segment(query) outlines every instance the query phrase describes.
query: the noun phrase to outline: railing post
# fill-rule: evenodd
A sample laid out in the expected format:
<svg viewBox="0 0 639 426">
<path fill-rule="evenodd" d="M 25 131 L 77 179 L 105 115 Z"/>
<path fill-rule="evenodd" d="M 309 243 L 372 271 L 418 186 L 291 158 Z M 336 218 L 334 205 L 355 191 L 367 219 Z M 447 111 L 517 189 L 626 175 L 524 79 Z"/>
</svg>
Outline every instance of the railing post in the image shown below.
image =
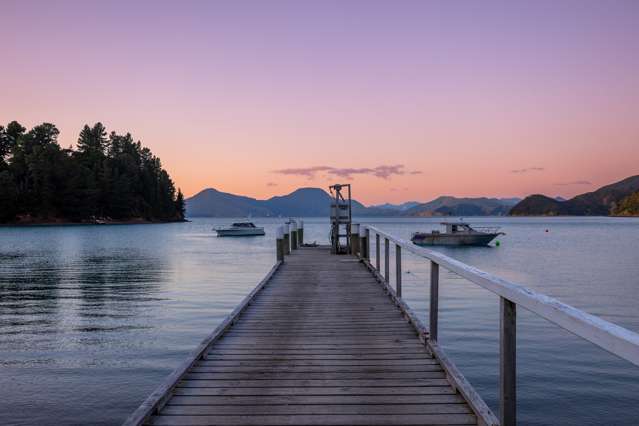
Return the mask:
<svg viewBox="0 0 639 426">
<path fill-rule="evenodd" d="M 290 252 L 290 243 L 289 228 L 289 224 L 284 224 L 283 227 L 284 236 L 283 240 L 284 246 L 284 254 L 289 256 Z"/>
<path fill-rule="evenodd" d="M 365 247 L 364 250 L 365 252 L 366 260 L 370 262 L 370 231 L 367 227 L 365 230 L 365 240 L 363 243 Z"/>
<path fill-rule="evenodd" d="M 380 271 L 380 237 L 379 233 L 376 233 L 376 267 L 378 274 Z"/>
<path fill-rule="evenodd" d="M 516 426 L 516 304 L 510 300 L 500 297 L 500 426 Z"/>
<path fill-rule="evenodd" d="M 276 260 L 279 261 L 283 262 L 284 260 L 284 239 L 283 241 L 284 235 L 283 226 L 278 226 L 276 230 Z"/>
<path fill-rule="evenodd" d="M 438 298 L 439 276 L 439 264 L 431 260 L 430 289 L 430 304 L 429 319 L 430 317 L 429 326 L 429 339 L 436 342 L 438 338 Z"/>
<path fill-rule="evenodd" d="M 303 246 L 304 242 L 304 225 L 303 220 L 301 220 L 299 221 L 298 230 L 298 246 L 301 247 Z"/>
<path fill-rule="evenodd" d="M 366 260 L 367 256 L 366 252 L 368 244 L 367 239 L 367 234 L 370 232 L 364 226 L 360 225 L 359 228 L 359 238 L 360 254 L 360 258 Z"/>
<path fill-rule="evenodd" d="M 399 299 L 402 295 L 402 279 L 401 256 L 401 246 L 396 243 L 396 257 L 395 255 L 396 263 L 396 294 Z"/>
<path fill-rule="evenodd" d="M 351 229 L 351 247 L 352 253 L 361 257 L 360 248 L 360 242 L 359 233 L 360 225 L 358 224 L 352 224 Z"/>
<path fill-rule="evenodd" d="M 295 251 L 298 247 L 297 225 L 296 221 L 292 221 L 291 226 L 290 237 L 291 235 L 291 249 Z"/>
<path fill-rule="evenodd" d="M 384 274 L 385 282 L 389 284 L 389 259 L 390 255 L 389 250 L 389 242 L 388 238 L 385 238 L 385 265 Z"/>
</svg>

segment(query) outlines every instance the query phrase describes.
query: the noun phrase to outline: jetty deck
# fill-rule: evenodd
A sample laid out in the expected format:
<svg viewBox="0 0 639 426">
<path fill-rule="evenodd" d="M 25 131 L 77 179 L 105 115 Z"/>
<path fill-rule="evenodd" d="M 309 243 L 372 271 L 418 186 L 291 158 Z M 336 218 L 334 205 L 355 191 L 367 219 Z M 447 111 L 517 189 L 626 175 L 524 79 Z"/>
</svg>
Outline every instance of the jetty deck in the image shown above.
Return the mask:
<svg viewBox="0 0 639 426">
<path fill-rule="evenodd" d="M 277 262 L 266 276 L 234 310 L 137 409 L 125 422 L 125 426 L 148 424 L 167 425 L 435 425 L 467 424 L 516 426 L 516 349 L 517 307 L 523 308 L 639 367 L 639 334 L 623 328 L 520 285 L 490 274 L 434 251 L 425 249 L 370 225 L 359 225 L 358 233 L 353 234 L 353 255 L 331 255 L 328 247 L 298 248 L 303 237 L 298 233 L 277 233 Z M 499 296 L 499 420 L 493 413 L 438 344 L 439 271 L 441 267 Z M 402 299 L 402 252 L 430 261 L 429 329 Z M 395 270 L 394 288 L 389 281 L 392 256 Z M 373 245 L 375 250 L 374 265 L 369 254 Z M 389 249 L 391 243 L 395 245 L 394 255 Z"/>
<path fill-rule="evenodd" d="M 227 330 L 185 374 L 159 413 L 150 417 L 148 423 L 158 425 L 442 425 L 477 424 L 477 419 L 466 402 L 450 384 L 440 364 L 429 352 L 415 329 L 372 274 L 355 256 L 330 256 L 328 248 L 302 248 L 291 253 L 254 296 L 235 324 Z"/>
</svg>

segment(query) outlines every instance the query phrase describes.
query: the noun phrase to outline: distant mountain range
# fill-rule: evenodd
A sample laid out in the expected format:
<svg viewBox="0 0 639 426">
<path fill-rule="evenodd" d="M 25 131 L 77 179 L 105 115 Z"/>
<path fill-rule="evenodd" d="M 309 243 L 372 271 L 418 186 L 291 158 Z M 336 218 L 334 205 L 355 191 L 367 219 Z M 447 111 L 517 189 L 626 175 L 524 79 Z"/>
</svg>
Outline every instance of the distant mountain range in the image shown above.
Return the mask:
<svg viewBox="0 0 639 426">
<path fill-rule="evenodd" d="M 578 216 L 591 215 L 639 215 L 639 174 L 600 188 L 595 191 L 579 195 L 568 200 L 563 201 L 538 194 L 527 197 L 513 207 L 510 211 L 510 215 L 517 216 L 547 216 L 570 215 Z"/>
<path fill-rule="evenodd" d="M 634 216 L 639 215 L 639 176 L 633 176 L 616 183 L 605 186 L 593 192 L 580 195 L 568 200 L 558 197 L 553 198 L 537 194 L 522 199 L 516 198 L 461 198 L 450 196 L 442 196 L 425 203 L 411 201 L 400 204 L 381 204 L 368 207 L 353 199 L 353 216 L 401 217 L 474 216 L 499 216 L 503 215 L 524 216 L 559 215 L 609 215 Z M 212 188 L 206 189 L 186 200 L 186 213 L 188 217 L 244 217 L 248 216 L 261 217 L 328 217 L 331 196 L 324 189 L 307 187 L 299 189 L 287 195 L 277 196 L 264 200 L 222 192 Z"/>
<path fill-rule="evenodd" d="M 186 211 L 188 217 L 242 217 L 246 216 L 265 217 L 291 216 L 310 217 L 317 217 L 328 216 L 331 197 L 327 192 L 319 188 L 301 188 L 287 195 L 273 197 L 266 200 L 262 200 L 223 192 L 210 188 L 202 191 L 186 200 Z M 427 203 L 409 202 L 397 205 L 386 204 L 367 207 L 354 199 L 352 203 L 354 216 L 460 216 L 505 215 L 508 211 L 519 199 L 469 198 L 460 198 L 444 196 Z"/>
<path fill-rule="evenodd" d="M 223 192 L 210 188 L 202 191 L 186 200 L 186 209 L 188 217 L 243 217 L 247 216 L 266 217 L 290 216 L 307 217 L 328 216 L 331 199 L 330 194 L 319 188 L 301 188 L 287 195 L 273 197 L 266 200 L 262 200 Z M 373 208 L 368 208 L 354 199 L 352 205 L 354 215 L 383 215 L 383 211 Z"/>
<path fill-rule="evenodd" d="M 388 203 L 377 205 L 370 206 L 370 207 L 375 208 L 392 210 L 403 211 L 408 210 L 408 209 L 418 205 L 422 203 L 415 201 L 409 201 L 399 204 L 394 204 Z"/>
</svg>

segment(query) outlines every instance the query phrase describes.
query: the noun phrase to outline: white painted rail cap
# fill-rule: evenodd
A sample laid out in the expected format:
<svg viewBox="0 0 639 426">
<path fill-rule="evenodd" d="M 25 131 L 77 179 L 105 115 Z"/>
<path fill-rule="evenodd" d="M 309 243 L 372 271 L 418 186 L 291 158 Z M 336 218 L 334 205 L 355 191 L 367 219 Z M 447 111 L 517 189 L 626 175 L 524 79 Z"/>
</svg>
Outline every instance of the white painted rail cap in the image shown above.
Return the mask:
<svg viewBox="0 0 639 426">
<path fill-rule="evenodd" d="M 281 225 L 277 227 L 276 232 L 276 239 L 283 239 L 284 231 L 284 227 Z"/>
</svg>

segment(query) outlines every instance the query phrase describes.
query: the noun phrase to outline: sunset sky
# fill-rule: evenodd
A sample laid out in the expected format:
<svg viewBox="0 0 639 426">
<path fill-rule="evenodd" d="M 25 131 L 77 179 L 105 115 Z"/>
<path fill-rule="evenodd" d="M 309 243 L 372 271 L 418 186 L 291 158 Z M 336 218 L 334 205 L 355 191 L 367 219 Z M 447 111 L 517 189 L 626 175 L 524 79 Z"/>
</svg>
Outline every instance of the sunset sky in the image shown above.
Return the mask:
<svg viewBox="0 0 639 426">
<path fill-rule="evenodd" d="M 639 1 L 323 1 L 187 2 L 149 1 L 1 1 L 0 125 L 15 119 L 28 127 L 45 121 L 55 123 L 61 131 L 60 142 L 64 147 L 75 143 L 82 124 L 102 121 L 110 131 L 130 132 L 159 156 L 179 187 L 189 196 L 206 187 L 261 198 L 286 193 L 300 186 L 325 186 L 337 182 L 353 182 L 355 198 L 367 203 L 427 200 L 439 195 L 476 196 L 522 196 L 534 193 L 569 196 L 639 173 Z"/>
</svg>

